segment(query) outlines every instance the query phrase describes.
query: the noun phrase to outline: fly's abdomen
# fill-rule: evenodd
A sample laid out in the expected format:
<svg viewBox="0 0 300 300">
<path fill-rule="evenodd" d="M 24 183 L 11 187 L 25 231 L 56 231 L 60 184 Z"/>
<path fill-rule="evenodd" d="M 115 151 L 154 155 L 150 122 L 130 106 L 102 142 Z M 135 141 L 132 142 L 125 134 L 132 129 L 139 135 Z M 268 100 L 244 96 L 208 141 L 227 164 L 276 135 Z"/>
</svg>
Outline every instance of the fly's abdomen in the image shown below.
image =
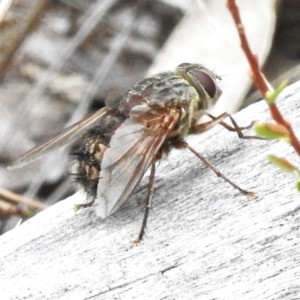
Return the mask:
<svg viewBox="0 0 300 300">
<path fill-rule="evenodd" d="M 74 177 L 75 183 L 81 187 L 86 191 L 88 195 L 94 198 L 96 196 L 97 186 L 101 169 L 101 161 L 104 154 L 108 146 L 104 144 L 102 139 L 93 137 L 86 137 L 82 147 L 76 151 L 72 152 L 70 156 L 76 160 L 73 173 Z"/>
<path fill-rule="evenodd" d="M 110 113 L 100 120 L 98 124 L 87 132 L 83 137 L 83 141 L 79 149 L 76 150 L 71 153 L 70 157 L 76 161 L 73 172 L 75 182 L 79 187 L 83 188 L 90 197 L 95 198 L 97 194 L 97 187 L 101 170 L 101 162 L 104 154 L 109 145 L 112 136 L 117 128 L 122 124 L 126 117 L 115 109 L 111 109 Z"/>
</svg>

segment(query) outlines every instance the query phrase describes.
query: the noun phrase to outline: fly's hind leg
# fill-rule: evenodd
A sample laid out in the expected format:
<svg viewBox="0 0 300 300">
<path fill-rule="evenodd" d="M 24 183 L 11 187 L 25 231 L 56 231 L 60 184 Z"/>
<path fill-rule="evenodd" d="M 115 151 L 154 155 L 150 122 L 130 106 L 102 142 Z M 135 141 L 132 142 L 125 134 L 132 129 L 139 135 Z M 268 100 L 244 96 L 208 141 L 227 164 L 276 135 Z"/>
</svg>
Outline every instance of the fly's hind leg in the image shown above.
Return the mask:
<svg viewBox="0 0 300 300">
<path fill-rule="evenodd" d="M 148 218 L 150 211 L 150 210 L 152 207 L 152 200 L 154 192 L 154 188 L 155 168 L 155 160 L 153 160 L 151 166 L 150 176 L 149 180 L 147 197 L 146 199 L 146 203 L 144 215 L 141 227 L 140 232 L 137 239 L 133 242 L 133 245 L 136 246 L 140 245 L 144 236 Z"/>
</svg>

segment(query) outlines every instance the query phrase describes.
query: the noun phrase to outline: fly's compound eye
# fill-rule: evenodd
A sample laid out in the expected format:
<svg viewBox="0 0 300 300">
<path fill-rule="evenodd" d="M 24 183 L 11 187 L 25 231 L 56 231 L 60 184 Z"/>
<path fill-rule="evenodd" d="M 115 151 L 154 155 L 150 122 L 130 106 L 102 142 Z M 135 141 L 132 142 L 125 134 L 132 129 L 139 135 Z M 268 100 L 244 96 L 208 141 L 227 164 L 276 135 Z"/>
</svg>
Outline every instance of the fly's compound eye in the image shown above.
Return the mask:
<svg viewBox="0 0 300 300">
<path fill-rule="evenodd" d="M 192 70 L 188 72 L 190 73 L 190 74 L 193 79 L 202 86 L 208 95 L 212 98 L 214 98 L 216 94 L 217 88 L 215 81 L 213 80 L 211 76 L 204 72 L 199 70 Z"/>
</svg>

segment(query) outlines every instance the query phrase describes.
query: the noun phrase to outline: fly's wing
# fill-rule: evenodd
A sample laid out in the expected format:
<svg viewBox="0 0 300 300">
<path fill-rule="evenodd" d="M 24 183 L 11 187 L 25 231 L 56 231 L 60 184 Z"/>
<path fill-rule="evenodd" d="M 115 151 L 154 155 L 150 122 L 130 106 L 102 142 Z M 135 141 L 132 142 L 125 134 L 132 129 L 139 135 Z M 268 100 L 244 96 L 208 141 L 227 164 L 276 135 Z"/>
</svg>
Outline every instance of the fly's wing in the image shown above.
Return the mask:
<svg viewBox="0 0 300 300">
<path fill-rule="evenodd" d="M 120 208 L 120 207 L 138 184 L 164 142 L 169 133 L 175 126 L 177 118 L 165 113 L 165 116 L 160 115 L 161 118 L 157 122 L 157 115 L 152 117 L 155 121 L 151 122 L 151 116 L 145 116 L 152 125 L 147 127 L 131 118 L 126 120 L 116 131 L 111 140 L 110 146 L 105 153 L 101 165 L 100 179 L 98 184 L 97 195 L 97 206 L 96 210 L 98 215 L 102 218 L 106 218 Z"/>
<path fill-rule="evenodd" d="M 45 143 L 36 147 L 29 151 L 19 159 L 10 166 L 9 165 L 8 169 L 13 169 L 22 167 L 36 160 L 42 156 L 53 150 L 62 146 L 67 145 L 75 141 L 81 137 L 86 131 L 97 123 L 99 119 L 106 115 L 109 110 L 110 109 L 106 107 L 99 110 L 95 113 L 89 117 L 72 125 L 64 130 L 57 136 Z"/>
</svg>

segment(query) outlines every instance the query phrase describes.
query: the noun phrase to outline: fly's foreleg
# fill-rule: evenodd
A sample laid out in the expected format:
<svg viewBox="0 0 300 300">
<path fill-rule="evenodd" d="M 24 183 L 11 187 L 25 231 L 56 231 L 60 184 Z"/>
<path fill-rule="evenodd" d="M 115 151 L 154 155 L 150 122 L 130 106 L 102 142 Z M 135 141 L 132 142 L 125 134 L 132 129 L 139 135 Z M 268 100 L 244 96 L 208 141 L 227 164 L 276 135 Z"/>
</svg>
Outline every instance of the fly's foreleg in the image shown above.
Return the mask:
<svg viewBox="0 0 300 300">
<path fill-rule="evenodd" d="M 193 135 L 194 134 L 201 133 L 208 130 L 214 126 L 218 124 L 219 124 L 228 130 L 237 133 L 239 138 L 244 139 L 264 139 L 264 138 L 256 136 L 248 136 L 244 135 L 242 131 L 245 130 L 252 128 L 255 123 L 255 121 L 251 122 L 248 126 L 242 127 L 238 126 L 238 125 L 232 116 L 228 113 L 224 113 L 216 117 L 207 112 L 204 114 L 213 120 L 209 121 L 203 123 L 195 124 L 192 130 Z M 225 118 L 229 118 L 233 126 L 228 125 L 228 124 L 223 121 Z"/>
</svg>

